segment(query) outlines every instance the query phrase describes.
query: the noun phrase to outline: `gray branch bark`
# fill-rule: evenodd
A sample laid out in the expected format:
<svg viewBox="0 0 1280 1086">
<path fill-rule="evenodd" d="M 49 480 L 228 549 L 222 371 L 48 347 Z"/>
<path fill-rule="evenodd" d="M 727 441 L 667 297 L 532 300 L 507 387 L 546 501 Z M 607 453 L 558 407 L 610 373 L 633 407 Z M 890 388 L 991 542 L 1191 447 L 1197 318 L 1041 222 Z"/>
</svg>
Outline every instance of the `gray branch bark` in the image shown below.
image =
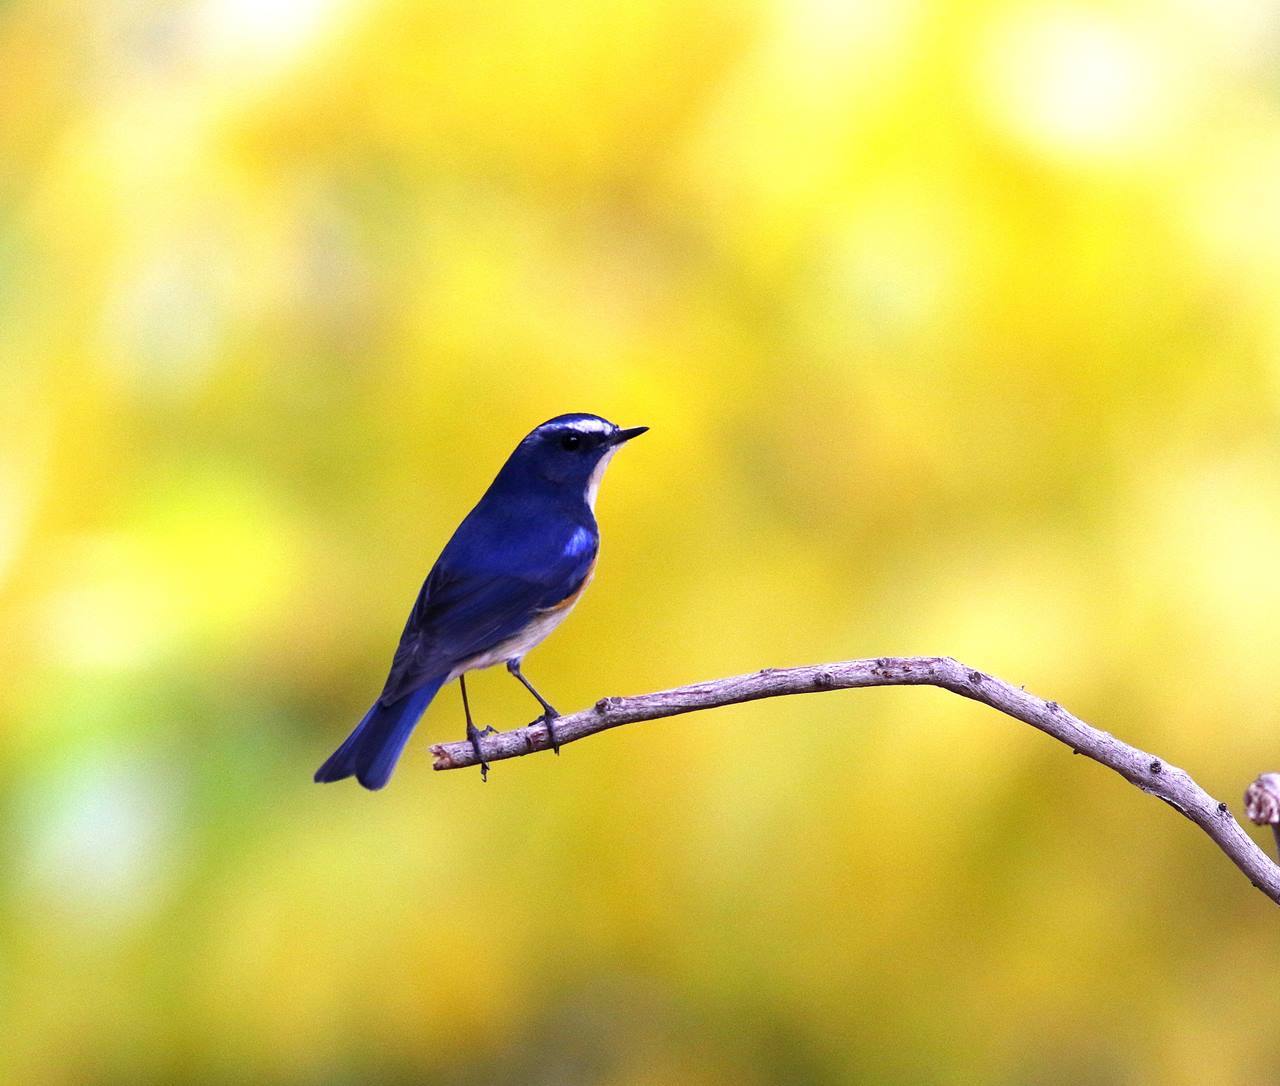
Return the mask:
<svg viewBox="0 0 1280 1086">
<path fill-rule="evenodd" d="M 1116 772 L 1143 791 L 1166 802 L 1203 830 L 1239 869 L 1271 900 L 1280 905 L 1280 870 L 1233 817 L 1227 804 L 1211 797 L 1186 772 L 1155 755 L 1125 744 L 1110 734 L 1087 724 L 1058 705 L 947 657 L 910 657 L 855 660 L 783 669 L 770 669 L 639 696 L 603 698 L 591 708 L 555 720 L 556 734 L 561 746 L 615 727 L 764 698 L 836 690 L 888 686 L 934 686 L 981 703 L 1037 729 Z M 481 755 L 487 763 L 522 756 L 551 747 L 546 725 L 540 721 L 522 727 L 489 735 L 481 740 Z M 434 769 L 445 770 L 476 766 L 481 760 L 468 741 L 433 745 Z"/>
</svg>

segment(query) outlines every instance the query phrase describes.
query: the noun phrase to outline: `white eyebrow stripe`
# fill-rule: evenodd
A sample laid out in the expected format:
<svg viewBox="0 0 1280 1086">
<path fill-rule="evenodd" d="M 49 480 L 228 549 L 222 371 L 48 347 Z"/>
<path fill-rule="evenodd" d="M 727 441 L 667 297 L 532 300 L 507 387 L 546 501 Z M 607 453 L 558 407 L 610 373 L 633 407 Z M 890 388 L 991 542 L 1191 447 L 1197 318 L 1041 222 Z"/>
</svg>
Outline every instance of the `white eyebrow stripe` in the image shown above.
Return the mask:
<svg viewBox="0 0 1280 1086">
<path fill-rule="evenodd" d="M 565 428 L 584 433 L 610 433 L 614 429 L 611 425 L 603 420 L 597 419 L 584 419 L 571 422 L 558 424 L 556 429 Z"/>
</svg>

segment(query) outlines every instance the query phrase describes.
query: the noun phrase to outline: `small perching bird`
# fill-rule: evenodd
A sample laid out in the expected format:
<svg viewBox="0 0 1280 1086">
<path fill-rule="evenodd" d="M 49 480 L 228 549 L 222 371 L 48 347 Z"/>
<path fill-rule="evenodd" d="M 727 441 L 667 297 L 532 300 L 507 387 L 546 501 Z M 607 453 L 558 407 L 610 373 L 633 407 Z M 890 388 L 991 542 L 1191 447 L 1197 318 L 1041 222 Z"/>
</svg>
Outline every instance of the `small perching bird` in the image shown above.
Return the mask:
<svg viewBox="0 0 1280 1086">
<path fill-rule="evenodd" d="M 411 732 L 440 688 L 456 677 L 460 683 L 468 738 L 480 756 L 479 732 L 471 717 L 464 674 L 502 662 L 539 702 L 552 745 L 558 751 L 553 721 L 558 714 L 521 672 L 521 659 L 564 620 L 591 580 L 600 542 L 594 507 L 603 472 L 619 446 L 649 429 L 643 426 L 625 429 L 592 414 L 565 414 L 541 424 L 520 442 L 476 506 L 461 523 L 428 574 L 405 626 L 382 693 L 351 734 L 314 775 L 318 783 L 354 777 L 367 789 L 379 789 L 388 782 Z"/>
</svg>

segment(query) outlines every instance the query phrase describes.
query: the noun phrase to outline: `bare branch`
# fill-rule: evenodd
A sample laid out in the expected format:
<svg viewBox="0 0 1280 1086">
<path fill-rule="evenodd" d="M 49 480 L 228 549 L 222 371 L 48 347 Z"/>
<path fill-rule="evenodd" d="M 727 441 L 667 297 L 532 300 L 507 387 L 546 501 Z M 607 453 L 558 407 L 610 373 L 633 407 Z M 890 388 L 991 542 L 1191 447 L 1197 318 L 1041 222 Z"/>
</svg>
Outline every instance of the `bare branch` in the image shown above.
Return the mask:
<svg viewBox="0 0 1280 1086">
<path fill-rule="evenodd" d="M 909 657 L 852 660 L 828 664 L 762 671 L 639 696 L 602 698 L 593 708 L 555 719 L 556 734 L 561 746 L 615 727 L 770 697 L 846 689 L 887 686 L 935 686 L 986 705 L 1039 730 L 1114 771 L 1145 792 L 1165 801 L 1200 827 L 1260 891 L 1280 905 L 1280 870 L 1232 816 L 1227 805 L 1212 798 L 1185 772 L 1161 758 L 1128 745 L 1072 715 L 1055 702 L 1045 700 L 948 657 Z M 495 762 L 550 748 L 547 728 L 541 721 L 513 730 L 491 734 L 480 741 L 484 761 Z M 433 745 L 434 769 L 445 770 L 477 765 L 480 760 L 468 741 Z"/>
</svg>

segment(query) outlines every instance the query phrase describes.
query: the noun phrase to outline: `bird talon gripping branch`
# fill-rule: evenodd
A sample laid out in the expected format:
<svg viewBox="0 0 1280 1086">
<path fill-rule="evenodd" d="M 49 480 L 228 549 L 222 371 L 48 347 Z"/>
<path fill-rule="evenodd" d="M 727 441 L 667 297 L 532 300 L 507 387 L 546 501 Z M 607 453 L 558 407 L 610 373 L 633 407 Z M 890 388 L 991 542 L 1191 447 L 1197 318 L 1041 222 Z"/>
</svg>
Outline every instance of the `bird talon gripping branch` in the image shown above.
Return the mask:
<svg viewBox="0 0 1280 1086">
<path fill-rule="evenodd" d="M 487 782 L 487 776 L 490 768 L 488 763 L 484 758 L 480 740 L 486 734 L 494 730 L 489 726 L 483 731 L 479 730 L 469 719 L 466 726 L 467 738 L 470 743 L 480 767 L 482 782 Z"/>
<path fill-rule="evenodd" d="M 544 713 L 544 715 L 538 719 L 546 728 L 549 744 L 557 756 L 560 754 L 560 742 L 555 728 L 554 721 L 560 714 L 552 712 Z"/>
</svg>

